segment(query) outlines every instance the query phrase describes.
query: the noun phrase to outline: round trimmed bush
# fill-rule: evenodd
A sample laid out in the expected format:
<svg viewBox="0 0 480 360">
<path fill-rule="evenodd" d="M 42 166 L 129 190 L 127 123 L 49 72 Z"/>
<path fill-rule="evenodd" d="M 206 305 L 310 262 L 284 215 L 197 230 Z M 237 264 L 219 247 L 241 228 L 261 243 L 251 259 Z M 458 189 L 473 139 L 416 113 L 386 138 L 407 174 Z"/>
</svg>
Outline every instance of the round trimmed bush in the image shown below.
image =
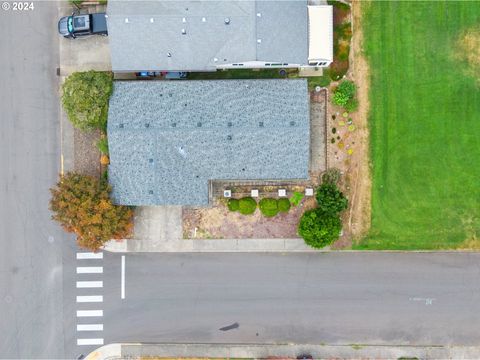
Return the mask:
<svg viewBox="0 0 480 360">
<path fill-rule="evenodd" d="M 239 207 L 238 211 L 242 214 L 245 215 L 249 215 L 254 213 L 256 209 L 257 205 L 256 201 L 251 197 L 244 197 L 246 198 L 241 198 L 239 201 Z"/>
<path fill-rule="evenodd" d="M 314 248 L 322 248 L 329 245 L 339 237 L 342 225 L 338 215 L 330 215 L 321 211 L 319 208 L 311 210 L 305 212 L 300 220 L 298 231 L 299 235 L 303 238 L 306 244 Z"/>
<path fill-rule="evenodd" d="M 278 208 L 279 212 L 285 212 L 285 213 L 289 211 L 291 206 L 290 200 L 286 198 L 282 198 L 278 200 Z"/>
<path fill-rule="evenodd" d="M 238 211 L 239 209 L 239 200 L 237 199 L 230 198 L 227 205 L 229 210 L 233 212 Z"/>
<path fill-rule="evenodd" d="M 276 199 L 270 198 L 265 198 L 261 200 L 260 199 L 259 206 L 260 210 L 264 216 L 268 217 L 272 217 L 277 215 L 279 211 L 278 206 L 278 202 Z"/>
</svg>

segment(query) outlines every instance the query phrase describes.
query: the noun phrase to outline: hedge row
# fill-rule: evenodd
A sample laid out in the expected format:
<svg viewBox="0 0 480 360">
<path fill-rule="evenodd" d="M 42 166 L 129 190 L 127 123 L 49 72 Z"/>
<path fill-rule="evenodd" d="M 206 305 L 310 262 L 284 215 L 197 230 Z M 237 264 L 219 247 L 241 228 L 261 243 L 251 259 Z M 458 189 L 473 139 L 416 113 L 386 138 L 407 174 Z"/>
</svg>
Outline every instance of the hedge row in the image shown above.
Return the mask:
<svg viewBox="0 0 480 360">
<path fill-rule="evenodd" d="M 280 212 L 288 212 L 291 206 L 290 201 L 286 198 L 277 199 L 271 198 L 265 198 L 260 200 L 258 206 L 263 215 L 267 217 L 272 217 L 276 216 Z M 254 213 L 257 207 L 257 202 L 251 197 L 247 197 L 239 199 L 229 199 L 227 205 L 229 210 L 233 212 L 237 211 L 244 215 L 249 215 Z"/>
</svg>

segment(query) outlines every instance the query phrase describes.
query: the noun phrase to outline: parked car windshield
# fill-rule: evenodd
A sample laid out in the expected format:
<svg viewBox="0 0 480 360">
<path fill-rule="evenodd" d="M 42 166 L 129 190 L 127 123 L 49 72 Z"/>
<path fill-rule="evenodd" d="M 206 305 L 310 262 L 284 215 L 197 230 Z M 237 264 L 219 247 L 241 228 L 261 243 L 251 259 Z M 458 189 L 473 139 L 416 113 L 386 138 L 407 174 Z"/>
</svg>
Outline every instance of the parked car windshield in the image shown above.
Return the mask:
<svg viewBox="0 0 480 360">
<path fill-rule="evenodd" d="M 69 33 L 73 33 L 74 28 L 73 25 L 73 18 L 71 15 L 69 18 L 68 16 L 67 24 L 67 28 Z"/>
</svg>

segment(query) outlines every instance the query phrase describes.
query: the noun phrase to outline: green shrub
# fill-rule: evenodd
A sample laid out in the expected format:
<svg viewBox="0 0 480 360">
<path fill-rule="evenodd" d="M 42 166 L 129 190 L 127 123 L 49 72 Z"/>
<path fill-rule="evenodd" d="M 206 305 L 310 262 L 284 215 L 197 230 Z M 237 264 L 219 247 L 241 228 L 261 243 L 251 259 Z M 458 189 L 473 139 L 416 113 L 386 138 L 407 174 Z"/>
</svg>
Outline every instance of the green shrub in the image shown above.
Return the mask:
<svg viewBox="0 0 480 360">
<path fill-rule="evenodd" d="M 339 8 L 345 10 L 349 10 L 350 8 L 351 7 L 347 4 L 337 0 L 327 0 L 327 4 L 330 5 L 335 6 L 333 7 Z"/>
<path fill-rule="evenodd" d="M 322 248 L 329 245 L 339 237 L 342 225 L 341 226 L 341 221 L 338 215 L 330 215 L 323 212 L 319 209 L 314 209 L 305 212 L 300 220 L 298 231 L 299 235 L 303 238 L 306 244 L 314 248 Z"/>
<path fill-rule="evenodd" d="M 108 141 L 108 140 L 105 136 L 98 141 L 96 145 L 98 149 L 102 154 L 107 155 L 109 154 Z"/>
<path fill-rule="evenodd" d="M 331 216 L 335 216 L 348 207 L 348 201 L 341 191 L 337 187 L 334 183 L 324 183 L 317 188 L 316 197 L 318 204 L 318 208 L 324 213 Z"/>
<path fill-rule="evenodd" d="M 344 107 L 349 113 L 354 112 L 358 109 L 359 104 L 357 99 L 355 98 L 351 98 Z"/>
<path fill-rule="evenodd" d="M 230 198 L 227 205 L 229 210 L 233 212 L 238 211 L 239 209 L 239 200 L 237 199 Z"/>
<path fill-rule="evenodd" d="M 290 200 L 286 198 L 282 198 L 278 200 L 278 208 L 279 212 L 283 212 L 286 213 L 290 210 L 291 206 Z"/>
<path fill-rule="evenodd" d="M 292 196 L 290 197 L 290 201 L 292 205 L 297 206 L 298 206 L 304 197 L 304 194 L 301 192 L 294 192 Z"/>
<path fill-rule="evenodd" d="M 278 208 L 278 202 L 276 199 L 270 198 L 265 198 L 260 200 L 259 205 L 260 210 L 264 216 L 268 217 L 272 217 L 277 215 L 279 211 Z"/>
<path fill-rule="evenodd" d="M 106 128 L 108 109 L 108 102 L 112 91 L 113 85 L 112 74 L 105 72 L 89 71 L 87 72 L 77 72 L 67 77 L 62 87 L 62 104 L 69 119 L 75 127 L 84 130 L 100 129 L 105 130 Z"/>
<path fill-rule="evenodd" d="M 257 205 L 256 201 L 251 197 L 244 197 L 246 198 L 241 198 L 239 201 L 239 212 L 244 215 L 249 215 L 254 213 L 256 209 Z"/>
<path fill-rule="evenodd" d="M 344 80 L 339 84 L 334 93 L 333 100 L 333 102 L 337 105 L 342 106 L 346 106 L 349 101 L 354 98 L 356 91 L 356 87 L 354 83 L 348 80 Z"/>
<path fill-rule="evenodd" d="M 339 169 L 335 168 L 331 168 L 327 170 L 326 171 L 322 176 L 322 183 L 337 184 L 340 179 L 341 175 L 341 173 Z"/>
<path fill-rule="evenodd" d="M 325 87 L 326 87 L 330 84 L 331 80 L 328 74 L 326 74 L 327 69 L 324 70 L 324 74 L 325 75 L 321 76 L 308 77 L 308 86 L 310 90 L 314 90 L 316 86 Z"/>
</svg>

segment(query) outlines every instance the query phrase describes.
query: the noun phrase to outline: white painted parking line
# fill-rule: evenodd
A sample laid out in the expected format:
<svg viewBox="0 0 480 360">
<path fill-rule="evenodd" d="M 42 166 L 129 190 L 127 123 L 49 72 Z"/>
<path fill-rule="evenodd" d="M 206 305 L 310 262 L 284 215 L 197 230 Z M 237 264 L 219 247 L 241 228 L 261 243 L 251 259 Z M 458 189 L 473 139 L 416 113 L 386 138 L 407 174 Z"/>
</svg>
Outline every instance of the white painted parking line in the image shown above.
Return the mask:
<svg viewBox="0 0 480 360">
<path fill-rule="evenodd" d="M 77 296 L 76 298 L 76 302 L 79 303 L 95 302 L 95 303 L 99 302 L 103 302 L 103 296 L 101 295 L 96 295 L 94 296 Z"/>
<path fill-rule="evenodd" d="M 101 252 L 97 253 L 89 252 L 84 252 L 82 253 L 77 253 L 76 256 L 77 259 L 103 259 L 103 253 Z"/>
<path fill-rule="evenodd" d="M 77 281 L 76 283 L 76 287 L 79 288 L 102 288 L 103 286 L 103 281 Z"/>
<path fill-rule="evenodd" d="M 104 344 L 104 340 L 101 338 L 96 338 L 94 339 L 77 339 L 77 345 L 102 345 Z"/>
<path fill-rule="evenodd" d="M 77 324 L 77 331 L 103 331 L 103 324 Z"/>
<path fill-rule="evenodd" d="M 77 310 L 77 317 L 99 317 L 103 316 L 103 310 Z"/>
<path fill-rule="evenodd" d="M 78 267 L 76 268 L 77 274 L 97 273 L 103 273 L 103 267 L 99 266 L 101 267 Z"/>
<path fill-rule="evenodd" d="M 125 299 L 125 256 L 122 256 L 121 259 L 121 299 Z"/>
</svg>

